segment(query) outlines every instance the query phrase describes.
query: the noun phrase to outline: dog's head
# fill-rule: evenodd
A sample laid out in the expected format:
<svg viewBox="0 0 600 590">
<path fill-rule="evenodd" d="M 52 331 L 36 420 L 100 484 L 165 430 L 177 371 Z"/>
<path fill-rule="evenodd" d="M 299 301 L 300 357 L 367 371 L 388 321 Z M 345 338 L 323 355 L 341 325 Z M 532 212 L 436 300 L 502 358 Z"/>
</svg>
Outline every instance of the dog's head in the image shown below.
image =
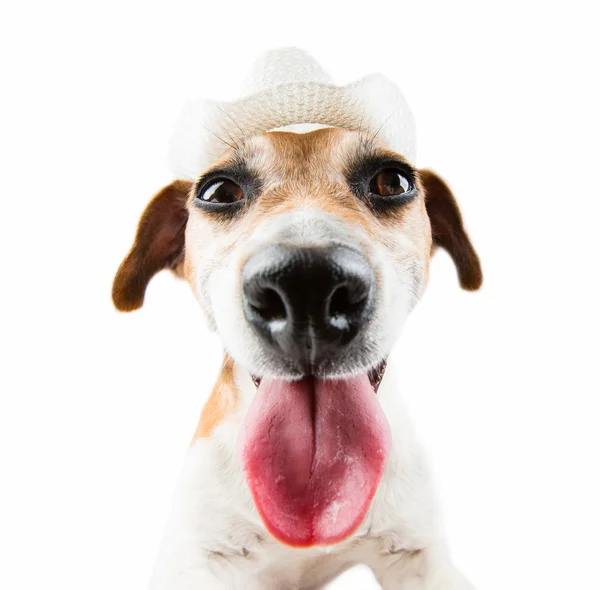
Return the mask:
<svg viewBox="0 0 600 590">
<path fill-rule="evenodd" d="M 167 267 L 187 279 L 230 355 L 253 376 L 257 386 L 239 440 L 241 464 L 258 510 L 268 530 L 280 541 L 296 546 L 337 543 L 359 528 L 381 479 L 391 446 L 391 430 L 375 395 L 384 370 L 386 358 L 408 314 L 426 286 L 432 250 L 438 245 L 446 249 L 455 261 L 462 287 L 477 290 L 482 280 L 479 261 L 467 237 L 456 202 L 445 183 L 431 172 L 415 170 L 407 161 L 375 139 L 354 131 L 326 128 L 304 134 L 273 132 L 253 137 L 225 152 L 217 163 L 194 183 L 175 181 L 156 195 L 142 216 L 132 249 L 116 275 L 113 300 L 121 311 L 141 307 L 148 282 L 155 273 Z"/>
<path fill-rule="evenodd" d="M 141 307 L 147 285 L 154 274 L 167 267 L 188 281 L 231 356 L 257 379 L 270 374 L 294 378 L 309 375 L 321 377 L 345 376 L 370 369 L 373 380 L 427 283 L 430 258 L 437 245 L 447 250 L 455 262 L 462 287 L 474 291 L 483 281 L 479 261 L 466 233 L 456 201 L 445 183 L 431 171 L 417 170 L 377 140 L 356 131 L 328 128 L 302 134 L 275 131 L 254 137 L 226 151 L 196 182 L 176 181 L 159 192 L 149 204 L 140 221 L 134 245 L 116 275 L 112 294 L 117 309 L 128 311 Z"/>
</svg>

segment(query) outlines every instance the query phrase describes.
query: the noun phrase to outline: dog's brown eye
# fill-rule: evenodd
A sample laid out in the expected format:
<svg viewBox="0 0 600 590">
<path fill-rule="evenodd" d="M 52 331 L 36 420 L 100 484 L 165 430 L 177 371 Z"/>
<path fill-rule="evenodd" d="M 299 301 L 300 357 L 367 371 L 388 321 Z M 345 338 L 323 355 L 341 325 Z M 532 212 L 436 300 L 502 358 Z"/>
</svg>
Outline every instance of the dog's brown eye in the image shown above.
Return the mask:
<svg viewBox="0 0 600 590">
<path fill-rule="evenodd" d="M 388 168 L 381 171 L 371 180 L 369 188 L 371 194 L 382 196 L 397 196 L 409 191 L 411 186 L 409 180 L 402 175 L 399 171 L 392 168 Z"/>
<path fill-rule="evenodd" d="M 199 196 L 200 200 L 215 203 L 233 203 L 243 200 L 245 196 L 243 190 L 240 186 L 229 180 L 223 179 L 225 180 L 217 180 L 206 187 Z"/>
</svg>

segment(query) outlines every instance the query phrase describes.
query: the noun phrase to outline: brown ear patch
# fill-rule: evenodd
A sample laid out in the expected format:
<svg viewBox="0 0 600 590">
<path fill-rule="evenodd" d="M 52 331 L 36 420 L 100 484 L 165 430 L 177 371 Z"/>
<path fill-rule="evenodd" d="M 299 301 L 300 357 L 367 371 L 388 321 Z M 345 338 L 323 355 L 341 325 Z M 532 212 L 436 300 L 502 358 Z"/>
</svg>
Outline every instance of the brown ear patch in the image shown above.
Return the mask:
<svg viewBox="0 0 600 590">
<path fill-rule="evenodd" d="M 425 202 L 428 215 L 431 223 L 433 244 L 446 250 L 454 261 L 462 288 L 468 290 L 476 290 L 480 288 L 483 280 L 481 265 L 478 257 L 465 230 L 460 210 L 453 194 L 445 182 L 432 171 L 424 169 L 418 171 L 425 191 Z"/>
<path fill-rule="evenodd" d="M 147 285 L 152 277 L 161 270 L 166 269 L 176 270 L 183 257 L 185 238 L 185 228 L 188 217 L 186 203 L 193 183 L 178 180 L 165 187 L 155 195 L 141 216 L 132 248 L 120 266 L 113 282 L 112 297 L 115 307 L 121 311 L 132 311 L 142 306 Z"/>
</svg>

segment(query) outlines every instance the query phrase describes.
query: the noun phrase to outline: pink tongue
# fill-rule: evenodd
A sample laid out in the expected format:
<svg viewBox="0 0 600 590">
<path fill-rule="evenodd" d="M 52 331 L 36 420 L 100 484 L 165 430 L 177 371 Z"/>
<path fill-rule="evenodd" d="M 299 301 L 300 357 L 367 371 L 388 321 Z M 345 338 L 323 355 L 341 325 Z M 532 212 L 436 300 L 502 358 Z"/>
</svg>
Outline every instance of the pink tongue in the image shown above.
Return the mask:
<svg viewBox="0 0 600 590">
<path fill-rule="evenodd" d="M 246 478 L 258 510 L 268 530 L 280 541 L 293 546 L 304 546 L 333 544 L 349 536 L 362 522 L 381 478 L 391 443 L 390 429 L 366 374 L 347 380 L 307 379 L 291 382 L 280 379 L 263 378 L 248 413 L 240 439 L 241 459 Z"/>
</svg>

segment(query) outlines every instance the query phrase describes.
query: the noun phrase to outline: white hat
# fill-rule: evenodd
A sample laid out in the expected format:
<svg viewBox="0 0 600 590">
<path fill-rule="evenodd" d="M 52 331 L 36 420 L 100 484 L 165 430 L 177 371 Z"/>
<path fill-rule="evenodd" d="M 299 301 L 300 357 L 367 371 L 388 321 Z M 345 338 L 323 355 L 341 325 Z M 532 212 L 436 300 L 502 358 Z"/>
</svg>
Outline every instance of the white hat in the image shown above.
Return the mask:
<svg viewBox="0 0 600 590">
<path fill-rule="evenodd" d="M 256 62 L 246 83 L 244 95 L 235 102 L 218 102 L 203 100 L 194 100 L 187 103 L 178 121 L 171 143 L 170 156 L 171 168 L 175 178 L 193 180 L 216 161 L 227 146 L 241 139 L 290 125 L 301 124 L 316 124 L 364 131 L 375 134 L 393 150 L 414 162 L 416 151 L 416 139 L 414 118 L 403 95 L 395 84 L 381 74 L 373 74 L 344 86 L 335 85 L 314 58 L 298 48 L 284 48 L 267 52 Z"/>
</svg>

